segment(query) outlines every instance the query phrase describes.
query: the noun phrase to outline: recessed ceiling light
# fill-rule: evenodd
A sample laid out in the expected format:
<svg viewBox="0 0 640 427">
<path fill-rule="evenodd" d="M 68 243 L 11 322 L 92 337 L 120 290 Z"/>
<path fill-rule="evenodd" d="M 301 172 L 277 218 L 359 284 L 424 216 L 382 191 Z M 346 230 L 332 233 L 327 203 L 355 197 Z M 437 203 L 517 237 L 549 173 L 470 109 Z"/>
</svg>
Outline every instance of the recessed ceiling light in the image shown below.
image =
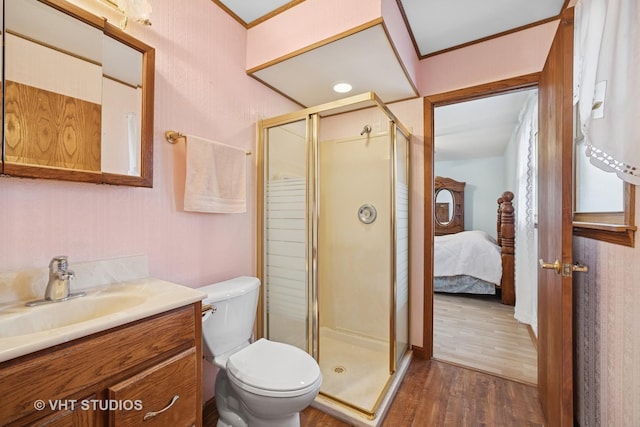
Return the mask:
<svg viewBox="0 0 640 427">
<path fill-rule="evenodd" d="M 333 90 L 338 93 L 346 93 L 351 91 L 352 90 L 352 86 L 348 83 L 338 83 L 333 86 Z"/>
</svg>

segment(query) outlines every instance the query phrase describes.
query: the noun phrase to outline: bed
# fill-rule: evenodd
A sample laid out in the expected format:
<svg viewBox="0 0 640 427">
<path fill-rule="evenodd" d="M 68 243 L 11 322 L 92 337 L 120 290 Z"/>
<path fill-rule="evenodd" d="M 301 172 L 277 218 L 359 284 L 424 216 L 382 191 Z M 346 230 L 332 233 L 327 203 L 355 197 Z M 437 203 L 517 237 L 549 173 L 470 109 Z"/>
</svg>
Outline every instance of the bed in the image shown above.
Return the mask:
<svg viewBox="0 0 640 427">
<path fill-rule="evenodd" d="M 465 183 L 442 177 L 436 177 L 435 184 L 436 203 L 435 208 L 434 292 L 482 294 L 492 295 L 499 293 L 503 304 L 515 305 L 514 264 L 514 250 L 513 193 L 506 191 L 498 199 L 497 228 L 497 240 L 482 230 L 464 230 L 464 189 Z M 446 194 L 442 197 L 440 192 L 446 190 Z"/>
</svg>

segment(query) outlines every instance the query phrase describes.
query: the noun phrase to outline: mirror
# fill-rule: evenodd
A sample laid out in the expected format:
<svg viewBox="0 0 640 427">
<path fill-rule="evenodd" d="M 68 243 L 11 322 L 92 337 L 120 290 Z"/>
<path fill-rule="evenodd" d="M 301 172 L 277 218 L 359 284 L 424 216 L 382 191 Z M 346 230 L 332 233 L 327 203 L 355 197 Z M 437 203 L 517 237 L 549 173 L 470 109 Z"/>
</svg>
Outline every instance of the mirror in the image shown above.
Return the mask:
<svg viewBox="0 0 640 427">
<path fill-rule="evenodd" d="M 434 195 L 435 199 L 434 214 L 434 231 L 435 235 L 455 234 L 464 230 L 464 194 L 465 182 L 457 181 L 452 178 L 437 176 L 434 179 Z"/>
<path fill-rule="evenodd" d="M 453 217 L 453 195 L 450 190 L 446 189 L 441 189 L 436 192 L 435 211 L 435 216 L 438 223 L 442 225 L 446 225 L 450 223 Z"/>
<path fill-rule="evenodd" d="M 152 187 L 152 158 L 154 49 L 135 39 L 102 19 L 61 0 L 4 0 L 5 47 L 3 51 L 5 95 L 3 171 L 6 175 Z"/>
</svg>

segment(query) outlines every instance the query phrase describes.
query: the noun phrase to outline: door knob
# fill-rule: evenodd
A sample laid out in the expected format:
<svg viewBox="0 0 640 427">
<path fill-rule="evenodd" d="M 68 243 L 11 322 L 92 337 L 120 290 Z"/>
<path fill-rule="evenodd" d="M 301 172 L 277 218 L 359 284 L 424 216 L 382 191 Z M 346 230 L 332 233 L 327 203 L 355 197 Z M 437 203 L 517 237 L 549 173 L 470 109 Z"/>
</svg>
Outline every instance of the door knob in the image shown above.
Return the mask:
<svg viewBox="0 0 640 427">
<path fill-rule="evenodd" d="M 539 263 L 541 268 L 546 269 L 551 269 L 555 270 L 559 275 L 561 272 L 561 267 L 562 269 L 560 262 L 556 259 L 554 263 L 546 263 L 542 260 L 544 259 L 539 259 Z"/>
<path fill-rule="evenodd" d="M 564 276 L 571 276 L 571 272 L 588 272 L 588 267 L 577 262 L 573 265 L 569 264 L 564 264 L 564 266 L 557 260 L 553 263 L 546 263 L 540 258 L 539 263 L 541 268 L 546 269 L 550 269 L 555 270 L 558 274 L 562 274 Z"/>
</svg>

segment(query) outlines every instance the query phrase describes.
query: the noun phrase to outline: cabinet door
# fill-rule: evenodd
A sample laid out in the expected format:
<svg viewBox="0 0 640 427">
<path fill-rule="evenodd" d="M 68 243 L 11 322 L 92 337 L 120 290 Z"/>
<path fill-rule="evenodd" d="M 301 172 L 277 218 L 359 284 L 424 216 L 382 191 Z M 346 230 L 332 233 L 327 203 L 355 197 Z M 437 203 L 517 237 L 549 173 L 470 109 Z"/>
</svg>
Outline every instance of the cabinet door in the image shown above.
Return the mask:
<svg viewBox="0 0 640 427">
<path fill-rule="evenodd" d="M 196 424 L 196 415 L 201 406 L 201 402 L 196 402 L 196 381 L 200 381 L 197 372 L 196 348 L 191 348 L 163 362 L 109 388 L 109 398 L 114 407 L 110 412 L 110 425 L 115 427 L 130 426 L 192 426 Z"/>
<path fill-rule="evenodd" d="M 97 411 L 81 408 L 79 401 L 74 410 L 67 410 L 56 413 L 35 421 L 30 421 L 24 424 L 19 423 L 16 425 L 27 425 L 31 427 L 75 427 L 79 426 L 88 427 L 92 427 L 103 426 L 104 424 L 99 416 Z"/>
<path fill-rule="evenodd" d="M 99 408 L 94 408 L 91 402 L 97 402 L 102 401 L 96 393 L 82 398 L 72 397 L 61 399 L 48 399 L 45 401 L 39 399 L 34 402 L 34 406 L 38 409 L 36 412 L 7 424 L 16 427 L 102 427 L 106 425 L 104 421 L 104 415 Z M 0 426 L 8 425 L 0 418 Z M 43 403 L 44 407 L 36 406 L 36 403 Z M 38 414 L 43 416 L 38 418 Z M 59 406 L 52 407 L 54 404 Z"/>
</svg>

